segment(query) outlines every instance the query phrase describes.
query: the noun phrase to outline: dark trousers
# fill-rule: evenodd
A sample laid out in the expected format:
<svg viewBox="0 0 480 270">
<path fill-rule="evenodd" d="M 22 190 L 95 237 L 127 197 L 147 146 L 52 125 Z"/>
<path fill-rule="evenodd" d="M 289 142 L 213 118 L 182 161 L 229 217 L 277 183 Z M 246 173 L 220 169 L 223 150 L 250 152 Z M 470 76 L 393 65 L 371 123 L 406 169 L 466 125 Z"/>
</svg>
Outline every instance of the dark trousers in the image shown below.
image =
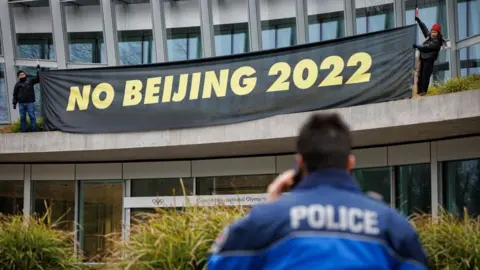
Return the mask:
<svg viewBox="0 0 480 270">
<path fill-rule="evenodd" d="M 36 124 L 35 107 L 35 103 L 20 103 L 19 106 L 20 121 L 21 127 L 21 132 L 27 132 L 27 125 L 26 116 L 28 113 L 28 116 L 30 120 L 31 127 L 31 131 L 36 131 Z"/>
<path fill-rule="evenodd" d="M 418 90 L 418 94 L 425 94 L 427 93 L 430 81 L 430 78 L 432 74 L 435 60 L 429 60 L 421 59 L 420 62 L 420 69 L 417 88 Z"/>
</svg>

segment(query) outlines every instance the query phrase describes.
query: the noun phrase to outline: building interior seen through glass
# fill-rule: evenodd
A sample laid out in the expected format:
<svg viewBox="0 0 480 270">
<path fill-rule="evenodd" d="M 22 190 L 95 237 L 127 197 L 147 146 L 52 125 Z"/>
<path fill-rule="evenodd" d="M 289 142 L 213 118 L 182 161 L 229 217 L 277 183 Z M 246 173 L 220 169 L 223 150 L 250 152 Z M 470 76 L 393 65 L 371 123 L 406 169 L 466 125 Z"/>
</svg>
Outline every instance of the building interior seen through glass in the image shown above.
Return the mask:
<svg viewBox="0 0 480 270">
<path fill-rule="evenodd" d="M 406 24 L 408 25 L 415 24 L 415 10 L 417 3 L 419 8 L 419 17 L 427 26 L 429 28 L 434 24 L 440 24 L 444 38 L 445 39 L 449 39 L 447 19 L 447 15 L 446 0 L 408 0 L 405 2 L 406 10 Z M 445 50 L 441 50 L 438 58 L 435 64 L 431 80 L 443 82 L 451 77 L 450 66 L 450 54 L 449 49 Z M 417 32 L 417 44 L 422 44 L 425 38 L 419 29 Z"/>
<path fill-rule="evenodd" d="M 66 25 L 66 29 L 68 38 L 68 61 L 78 63 L 106 63 L 106 55 L 104 43 L 103 29 L 103 25 L 101 13 L 100 0 L 77 0 L 73 2 L 63 2 Z"/>
<path fill-rule="evenodd" d="M 378 1 L 366 0 L 355 0 L 356 14 L 356 33 L 361 34 L 379 31 L 394 28 L 395 24 L 394 15 L 394 7 L 393 0 L 382 0 Z"/>
<path fill-rule="evenodd" d="M 459 0 L 457 4 L 458 40 L 460 40 L 480 34 L 480 0 Z M 464 76 L 480 73 L 480 44 L 475 44 L 469 47 L 460 49 L 460 65 L 461 75 Z"/>
<path fill-rule="evenodd" d="M 0 64 L 0 124 L 3 123 L 7 123 L 9 120 L 9 111 L 8 92 L 6 87 L 5 74 L 5 65 L 1 63 Z"/>
<path fill-rule="evenodd" d="M 316 42 L 340 38 L 345 36 L 344 6 L 344 1 L 330 0 L 307 0 L 308 16 L 308 42 Z"/>
<path fill-rule="evenodd" d="M 15 52 L 17 58 L 35 59 L 42 59 L 55 60 L 55 49 L 52 32 L 52 19 L 50 9 L 49 0 L 40 0 L 38 1 L 29 1 L 28 4 L 22 3 L 11 4 L 11 12 L 13 13 L 14 29 L 16 36 L 16 43 L 17 47 Z"/>
<path fill-rule="evenodd" d="M 262 49 L 266 50 L 269 49 L 287 47 L 297 44 L 296 37 L 296 24 L 295 1 L 285 0 L 259 0 L 262 35 Z"/>
<path fill-rule="evenodd" d="M 21 180 L 0 180 L 0 214 L 19 214 L 23 211 L 24 189 L 24 182 Z"/>
<path fill-rule="evenodd" d="M 122 229 L 123 205 L 122 201 L 124 196 L 123 189 L 123 181 L 93 181 L 87 180 L 80 182 L 79 199 L 79 237 L 80 247 L 84 254 L 87 261 L 100 261 L 105 254 L 111 247 L 112 243 L 104 237 L 116 233 L 121 233 Z"/>
<path fill-rule="evenodd" d="M 215 51 L 217 56 L 228 55 L 249 52 L 249 45 L 248 10 L 248 0 L 213 0 L 212 3 L 213 19 L 215 42 Z"/>
</svg>

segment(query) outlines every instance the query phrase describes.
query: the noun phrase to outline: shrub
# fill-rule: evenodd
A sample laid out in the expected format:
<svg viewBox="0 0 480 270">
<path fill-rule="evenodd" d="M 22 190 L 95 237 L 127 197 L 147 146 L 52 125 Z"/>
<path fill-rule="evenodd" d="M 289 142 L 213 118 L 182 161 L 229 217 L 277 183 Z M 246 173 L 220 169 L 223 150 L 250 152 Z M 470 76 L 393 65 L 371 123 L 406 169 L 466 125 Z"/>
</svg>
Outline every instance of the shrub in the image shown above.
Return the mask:
<svg viewBox="0 0 480 270">
<path fill-rule="evenodd" d="M 80 269 L 74 256 L 73 241 L 73 234 L 58 230 L 53 229 L 54 224 L 51 223 L 47 214 L 43 218 L 31 217 L 25 220 L 23 216 L 0 216 L 0 270 L 13 269 L 32 270 L 41 269 Z"/>
<path fill-rule="evenodd" d="M 429 257 L 429 262 L 432 269 L 455 269 L 476 270 L 480 269 L 480 224 L 478 219 L 471 218 L 466 213 L 462 219 L 448 213 L 444 212 L 438 217 L 434 219 L 427 215 L 423 215 L 414 217 L 413 221 L 417 228 L 424 247 Z"/>
<path fill-rule="evenodd" d="M 14 133 L 18 133 L 21 131 L 20 120 L 18 120 L 11 124 L 11 132 Z M 42 118 L 38 118 L 36 123 L 37 131 L 44 131 L 44 119 Z M 29 129 L 31 125 L 30 120 L 27 116 L 27 126 Z"/>
<path fill-rule="evenodd" d="M 431 95 L 445 94 L 459 92 L 463 91 L 480 89 L 480 74 L 475 74 L 465 77 L 459 77 L 450 79 L 443 84 L 436 82 L 431 85 L 428 90 L 428 94 Z"/>
</svg>

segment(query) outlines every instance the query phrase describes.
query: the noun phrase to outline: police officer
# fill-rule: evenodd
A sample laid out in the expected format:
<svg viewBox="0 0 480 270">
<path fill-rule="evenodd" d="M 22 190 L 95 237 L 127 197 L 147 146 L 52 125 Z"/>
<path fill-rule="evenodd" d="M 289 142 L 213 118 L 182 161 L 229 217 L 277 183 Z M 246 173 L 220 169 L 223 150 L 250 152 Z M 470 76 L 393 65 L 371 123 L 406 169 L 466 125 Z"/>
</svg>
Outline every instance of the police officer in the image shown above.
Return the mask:
<svg viewBox="0 0 480 270">
<path fill-rule="evenodd" d="M 208 263 L 208 269 L 214 270 L 245 269 L 398 269 L 408 270 L 427 269 L 427 260 L 418 238 L 417 234 L 406 218 L 387 205 L 362 193 L 350 173 L 354 167 L 355 159 L 351 152 L 351 136 L 348 128 L 337 114 L 318 114 L 312 116 L 301 129 L 297 142 L 296 162 L 300 170 L 301 180 L 294 184 L 295 170 L 287 171 L 276 178 L 268 188 L 268 203 L 254 206 L 248 216 L 225 228 L 215 242 Z M 281 193 L 295 184 L 288 195 Z"/>
</svg>

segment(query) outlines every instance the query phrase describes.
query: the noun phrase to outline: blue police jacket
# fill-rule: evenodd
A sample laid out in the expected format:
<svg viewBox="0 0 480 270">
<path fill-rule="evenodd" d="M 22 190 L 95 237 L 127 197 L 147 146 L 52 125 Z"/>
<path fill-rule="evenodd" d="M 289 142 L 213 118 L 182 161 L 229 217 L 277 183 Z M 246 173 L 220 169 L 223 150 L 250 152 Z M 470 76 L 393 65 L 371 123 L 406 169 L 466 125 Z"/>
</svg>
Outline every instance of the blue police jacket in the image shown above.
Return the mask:
<svg viewBox="0 0 480 270">
<path fill-rule="evenodd" d="M 360 189 L 351 175 L 345 171 L 331 169 L 314 172 L 305 177 L 290 193 L 282 196 L 278 201 L 254 206 L 248 216 L 225 228 L 216 240 L 208 261 L 208 270 L 249 269 L 298 269 L 302 270 L 325 269 L 388 269 L 411 270 L 427 269 L 427 259 L 416 232 L 405 217 L 381 201 L 366 196 Z"/>
</svg>

